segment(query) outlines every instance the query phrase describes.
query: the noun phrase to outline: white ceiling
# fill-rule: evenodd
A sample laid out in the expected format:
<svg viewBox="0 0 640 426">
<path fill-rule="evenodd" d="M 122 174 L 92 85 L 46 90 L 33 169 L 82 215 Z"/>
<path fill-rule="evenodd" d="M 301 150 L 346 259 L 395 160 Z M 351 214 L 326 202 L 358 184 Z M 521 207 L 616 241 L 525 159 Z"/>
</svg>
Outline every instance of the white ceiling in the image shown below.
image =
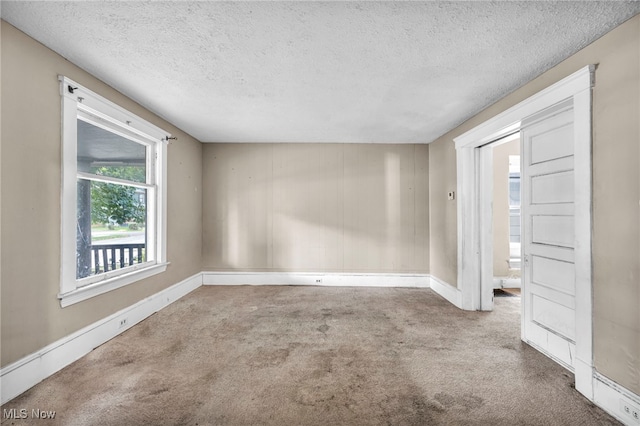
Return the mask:
<svg viewBox="0 0 640 426">
<path fill-rule="evenodd" d="M 321 142 L 428 143 L 556 64 L 640 11 L 640 2 L 544 1 L 514 2 L 186 2 L 91 2 L 77 1 L 49 2 L 1 1 L 2 18 L 102 80 L 203 142 Z"/>
</svg>

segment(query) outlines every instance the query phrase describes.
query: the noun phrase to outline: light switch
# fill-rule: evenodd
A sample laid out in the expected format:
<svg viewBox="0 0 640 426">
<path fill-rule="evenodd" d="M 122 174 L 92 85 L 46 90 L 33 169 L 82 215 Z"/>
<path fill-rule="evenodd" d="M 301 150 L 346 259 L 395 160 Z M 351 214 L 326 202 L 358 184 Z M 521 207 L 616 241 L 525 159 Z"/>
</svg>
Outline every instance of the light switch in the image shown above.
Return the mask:
<svg viewBox="0 0 640 426">
<path fill-rule="evenodd" d="M 454 200 L 455 198 L 455 192 L 453 191 L 449 192 L 448 193 L 448 200 Z"/>
</svg>

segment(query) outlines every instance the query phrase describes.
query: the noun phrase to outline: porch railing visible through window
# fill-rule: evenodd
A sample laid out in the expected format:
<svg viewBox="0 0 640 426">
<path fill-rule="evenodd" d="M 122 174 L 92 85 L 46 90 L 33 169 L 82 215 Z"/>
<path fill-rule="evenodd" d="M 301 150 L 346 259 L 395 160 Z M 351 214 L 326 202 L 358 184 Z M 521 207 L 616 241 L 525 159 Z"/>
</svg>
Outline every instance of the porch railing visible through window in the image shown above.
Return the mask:
<svg viewBox="0 0 640 426">
<path fill-rule="evenodd" d="M 145 243 L 132 243 L 128 244 L 113 244 L 91 245 L 91 270 L 92 274 L 98 274 L 122 268 L 136 264 L 145 262 Z"/>
</svg>

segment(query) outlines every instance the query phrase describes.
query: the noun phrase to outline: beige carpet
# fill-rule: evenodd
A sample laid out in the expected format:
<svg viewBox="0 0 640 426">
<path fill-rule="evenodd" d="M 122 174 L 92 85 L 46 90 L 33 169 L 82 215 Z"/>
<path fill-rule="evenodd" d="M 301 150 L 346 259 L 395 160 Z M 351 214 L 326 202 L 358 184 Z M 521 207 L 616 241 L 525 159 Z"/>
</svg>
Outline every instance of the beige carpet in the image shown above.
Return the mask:
<svg viewBox="0 0 640 426">
<path fill-rule="evenodd" d="M 573 375 L 520 341 L 519 297 L 496 298 L 496 309 L 493 313 L 462 312 L 428 289 L 404 289 L 293 287 L 243 287 L 202 287 L 109 342 L 1 408 L 56 410 L 55 420 L 3 420 L 2 424 L 129 425 L 430 425 L 616 425 L 616 421 L 573 390 Z"/>
</svg>

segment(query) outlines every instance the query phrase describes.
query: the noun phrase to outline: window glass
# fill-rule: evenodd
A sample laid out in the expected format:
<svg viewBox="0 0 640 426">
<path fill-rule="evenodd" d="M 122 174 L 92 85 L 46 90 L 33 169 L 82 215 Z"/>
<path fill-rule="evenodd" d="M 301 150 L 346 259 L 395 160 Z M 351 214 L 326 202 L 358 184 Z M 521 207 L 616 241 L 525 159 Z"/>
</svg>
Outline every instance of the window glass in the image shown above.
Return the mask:
<svg viewBox="0 0 640 426">
<path fill-rule="evenodd" d="M 509 180 L 509 205 L 513 207 L 520 207 L 520 173 L 510 173 Z"/>
<path fill-rule="evenodd" d="M 146 172 L 146 146 L 79 119 L 77 122 L 78 126 L 77 151 L 78 171 L 143 183 L 147 181 Z"/>
<path fill-rule="evenodd" d="M 100 181 L 79 177 L 77 181 L 76 271 L 76 279 L 80 279 L 127 267 L 148 261 L 146 253 L 147 189 L 138 187 L 135 183 L 147 183 L 147 146 L 82 120 L 78 119 L 77 156 L 77 171 L 103 177 Z M 129 185 L 118 181 L 109 182 L 110 178 L 133 182 Z"/>
<path fill-rule="evenodd" d="M 509 156 L 509 189 L 508 193 L 510 218 L 509 217 L 510 239 L 510 243 L 520 243 L 521 241 L 520 207 L 521 199 L 521 184 L 520 161 L 520 155 Z"/>
</svg>

